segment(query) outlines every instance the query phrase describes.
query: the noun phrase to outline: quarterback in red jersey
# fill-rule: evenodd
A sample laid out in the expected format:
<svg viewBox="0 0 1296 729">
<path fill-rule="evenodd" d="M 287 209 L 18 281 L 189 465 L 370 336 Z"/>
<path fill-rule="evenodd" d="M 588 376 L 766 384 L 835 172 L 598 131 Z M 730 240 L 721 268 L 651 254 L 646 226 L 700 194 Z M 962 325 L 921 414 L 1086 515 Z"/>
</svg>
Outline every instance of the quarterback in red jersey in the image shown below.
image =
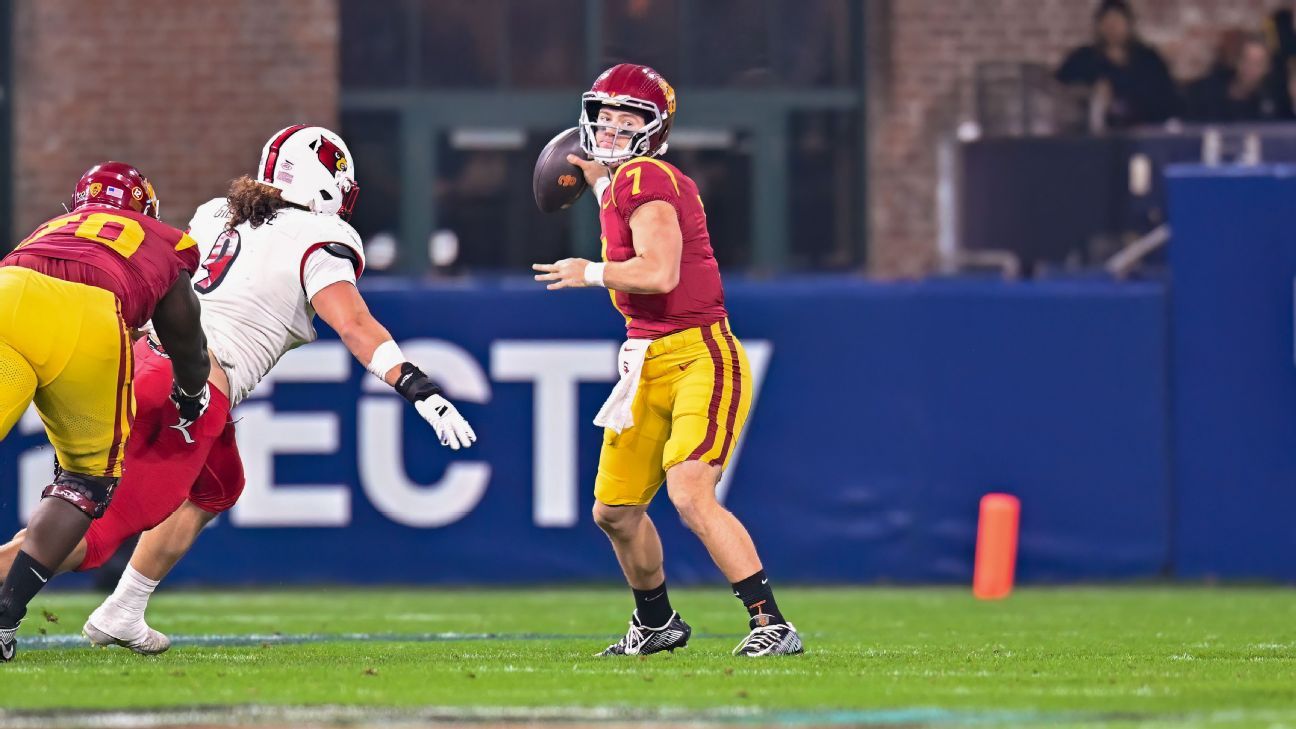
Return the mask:
<svg viewBox="0 0 1296 729">
<path fill-rule="evenodd" d="M 188 277 L 199 266 L 195 240 L 158 220 L 158 203 L 151 184 L 131 165 L 110 161 L 87 170 L 75 188 L 70 213 L 45 222 L 0 263 L 0 438 L 4 438 L 33 400 L 57 456 L 56 474 L 27 526 L 26 538 L 0 587 L 0 661 L 11 661 L 16 651 L 15 633 L 31 599 L 44 586 L 89 528 L 107 510 L 120 476 L 134 410 L 133 373 L 129 331 L 152 317 L 159 336 L 175 354 L 172 391 L 174 427 L 184 427 L 202 416 L 208 401 L 207 379 L 210 366 L 196 298 Z"/>
<path fill-rule="evenodd" d="M 620 353 L 620 380 L 594 422 L 606 428 L 595 488 L 594 519 L 608 536 L 637 602 L 627 633 L 602 655 L 643 655 L 685 646 L 692 630 L 671 607 L 666 589 L 662 545 L 646 509 L 663 482 L 684 524 L 700 538 L 748 611 L 750 634 L 733 650 L 736 655 L 757 656 L 800 653 L 803 647 L 797 631 L 781 614 L 749 533 L 734 515 L 717 502 L 715 489 L 745 423 L 753 391 L 750 366 L 740 341 L 730 331 L 719 272 L 709 238 L 703 205 L 694 182 L 672 165 L 656 158 L 665 152 L 676 111 L 675 91 L 659 73 L 643 65 L 619 64 L 602 73 L 582 99 L 581 145 L 590 160 L 570 155 L 567 160 L 581 168 L 599 203 L 604 260 L 569 259 L 532 266 L 550 289 L 605 286 L 626 322 L 628 338 Z"/>
</svg>

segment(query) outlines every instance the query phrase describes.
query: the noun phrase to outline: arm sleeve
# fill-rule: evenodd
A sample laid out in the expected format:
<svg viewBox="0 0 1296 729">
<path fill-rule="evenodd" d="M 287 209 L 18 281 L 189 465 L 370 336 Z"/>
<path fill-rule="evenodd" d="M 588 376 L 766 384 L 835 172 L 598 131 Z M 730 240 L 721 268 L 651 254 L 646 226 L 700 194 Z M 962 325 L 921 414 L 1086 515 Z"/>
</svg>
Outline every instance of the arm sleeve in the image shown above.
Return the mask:
<svg viewBox="0 0 1296 729">
<path fill-rule="evenodd" d="M 1159 101 L 1153 115 L 1153 121 L 1163 121 L 1167 118 L 1178 116 L 1183 113 L 1184 104 L 1180 89 L 1170 72 L 1169 67 L 1159 53 L 1149 47 L 1150 64 L 1156 86 L 1155 98 Z"/>
<path fill-rule="evenodd" d="M 1087 85 L 1092 84 L 1097 80 L 1095 64 L 1089 47 L 1083 46 L 1073 50 L 1069 53 L 1055 72 L 1055 79 L 1064 85 Z"/>
<path fill-rule="evenodd" d="M 681 195 L 676 175 L 669 167 L 652 160 L 634 160 L 618 171 L 611 191 L 614 203 L 623 219 L 628 220 L 639 207 L 648 202 L 655 201 L 666 201 L 675 208 L 677 217 L 681 217 Z"/>
<path fill-rule="evenodd" d="M 332 253 L 323 245 L 313 247 L 304 255 L 301 271 L 301 282 L 308 302 L 321 290 L 334 283 L 344 281 L 356 284 L 357 279 L 355 268 L 352 261 Z"/>
</svg>

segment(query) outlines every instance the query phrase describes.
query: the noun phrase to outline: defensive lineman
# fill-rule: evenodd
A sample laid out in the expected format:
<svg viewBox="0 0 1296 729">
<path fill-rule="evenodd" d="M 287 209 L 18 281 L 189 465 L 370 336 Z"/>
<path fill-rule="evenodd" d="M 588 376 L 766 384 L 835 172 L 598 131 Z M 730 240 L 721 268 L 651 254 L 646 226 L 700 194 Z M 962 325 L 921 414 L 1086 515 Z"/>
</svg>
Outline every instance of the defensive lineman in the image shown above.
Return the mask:
<svg viewBox="0 0 1296 729">
<path fill-rule="evenodd" d="M 748 531 L 716 499 L 715 488 L 746 420 L 752 391 L 750 368 L 742 346 L 729 329 L 721 282 L 696 184 L 675 167 L 656 158 L 665 152 L 676 109 L 675 92 L 662 76 L 644 65 L 620 64 L 602 73 L 582 99 L 581 144 L 592 161 L 569 155 L 568 160 L 581 167 L 600 207 L 604 261 L 573 259 L 532 266 L 550 289 L 601 285 L 609 289 L 613 304 L 625 318 L 629 337 L 620 353 L 620 380 L 595 422 L 606 427 L 595 489 L 594 519 L 610 539 L 637 603 L 626 634 L 602 655 L 643 655 L 685 646 L 692 630 L 670 606 L 664 575 L 662 545 L 646 509 L 663 482 L 684 523 L 699 537 L 749 613 L 749 634 L 733 652 L 748 656 L 800 653 L 803 645 L 794 627 L 782 616 Z"/>
<path fill-rule="evenodd" d="M 136 346 L 141 429 L 126 453 L 127 472 L 111 511 L 91 531 L 63 569 L 89 569 L 105 562 L 125 539 L 146 529 L 116 590 L 90 617 L 83 630 L 95 644 L 121 644 L 141 653 L 160 653 L 170 646 L 166 636 L 148 627 L 143 617 L 151 592 L 192 545 L 205 524 L 236 503 L 245 482 L 229 411 L 246 397 L 287 351 L 317 338 L 311 321 L 316 313 L 329 324 L 360 363 L 410 401 L 436 432 L 442 444 L 457 449 L 469 446 L 477 439 L 471 427 L 419 368 L 407 361 L 387 330 L 372 316 L 355 285 L 365 266 L 362 246 L 356 231 L 346 222 L 358 194 L 353 161 L 342 138 L 322 127 L 294 125 L 277 132 L 265 143 L 256 173 L 234 181 L 227 196 L 199 206 L 190 223 L 190 235 L 197 241 L 204 259 L 192 282 L 204 309 L 202 320 L 212 355 L 212 408 L 206 416 L 183 431 L 167 427 L 157 418 L 160 383 L 169 378 L 170 360 L 154 340 L 142 340 Z M 0 565 L 21 539 L 0 550 Z"/>
</svg>

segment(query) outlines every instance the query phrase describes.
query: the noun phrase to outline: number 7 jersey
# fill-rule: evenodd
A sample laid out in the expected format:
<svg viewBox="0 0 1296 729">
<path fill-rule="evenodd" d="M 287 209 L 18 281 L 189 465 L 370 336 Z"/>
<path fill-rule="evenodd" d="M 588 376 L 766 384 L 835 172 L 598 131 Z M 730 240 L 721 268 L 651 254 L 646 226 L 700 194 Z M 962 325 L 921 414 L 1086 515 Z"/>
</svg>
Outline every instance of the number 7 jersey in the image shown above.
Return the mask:
<svg viewBox="0 0 1296 729">
<path fill-rule="evenodd" d="M 678 283 L 674 290 L 664 294 L 634 294 L 610 290 L 612 302 L 625 319 L 629 338 L 655 339 L 686 329 L 710 325 L 726 317 L 723 287 L 707 229 L 704 209 L 695 183 L 671 164 L 653 158 L 639 157 L 622 164 L 616 171 L 610 189 L 604 192 L 600 213 L 604 260 L 612 262 L 626 261 L 637 256 L 630 221 L 638 207 L 650 202 L 663 201 L 673 207 L 683 236 Z"/>
<path fill-rule="evenodd" d="M 138 328 L 151 318 L 154 308 L 180 275 L 198 270 L 198 251 L 195 241 L 185 233 L 150 216 L 114 207 L 87 205 L 72 213 L 50 220 L 38 228 L 5 257 L 2 265 L 18 265 L 52 277 L 105 289 L 115 294 L 121 306 L 121 316 L 128 326 Z"/>
</svg>

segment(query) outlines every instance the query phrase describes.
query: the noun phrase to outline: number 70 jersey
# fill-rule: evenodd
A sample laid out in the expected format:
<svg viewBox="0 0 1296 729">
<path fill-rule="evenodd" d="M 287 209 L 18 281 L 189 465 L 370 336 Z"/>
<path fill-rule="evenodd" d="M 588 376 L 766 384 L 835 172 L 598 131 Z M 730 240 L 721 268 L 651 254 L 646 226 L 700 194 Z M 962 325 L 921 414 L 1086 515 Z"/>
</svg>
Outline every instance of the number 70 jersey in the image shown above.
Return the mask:
<svg viewBox="0 0 1296 729">
<path fill-rule="evenodd" d="M 194 240 L 182 231 L 144 214 L 106 206 L 88 205 L 44 223 L 16 247 L 5 262 L 25 261 L 22 265 L 57 276 L 57 261 L 73 261 L 84 280 L 73 281 L 106 289 L 115 294 L 121 306 L 121 316 L 128 326 L 139 327 L 150 318 L 155 307 L 180 275 L 185 275 L 198 269 L 198 250 Z M 31 257 L 46 260 L 42 265 L 31 265 Z"/>
<path fill-rule="evenodd" d="M 209 345 L 229 378 L 231 405 L 241 402 L 287 351 L 316 339 L 310 298 L 328 283 L 357 280 L 364 267 L 363 249 L 357 231 L 335 215 L 323 215 L 296 208 L 282 208 L 267 222 L 254 228 L 247 221 L 230 230 L 227 226 L 229 213 L 224 198 L 214 199 L 197 208 L 191 221 L 189 233 L 198 243 L 201 261 L 192 281 L 202 307 L 202 321 Z"/>
</svg>

